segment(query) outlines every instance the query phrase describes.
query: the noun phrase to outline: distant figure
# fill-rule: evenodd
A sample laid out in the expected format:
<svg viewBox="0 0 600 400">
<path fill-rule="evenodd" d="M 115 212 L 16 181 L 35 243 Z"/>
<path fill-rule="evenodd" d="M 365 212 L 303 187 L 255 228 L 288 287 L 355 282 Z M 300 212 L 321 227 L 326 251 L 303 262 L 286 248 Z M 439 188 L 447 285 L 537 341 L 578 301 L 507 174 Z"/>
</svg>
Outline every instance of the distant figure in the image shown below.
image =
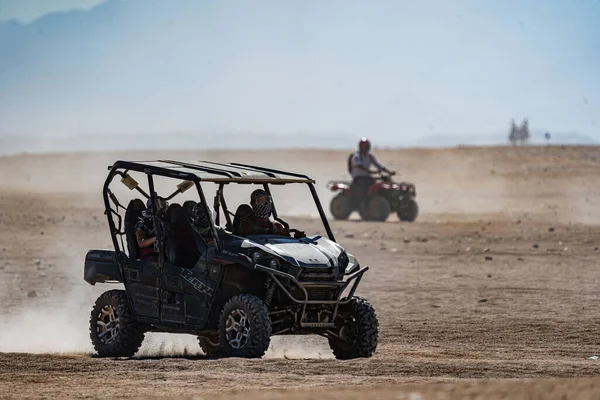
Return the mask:
<svg viewBox="0 0 600 400">
<path fill-rule="evenodd" d="M 529 129 L 528 120 L 529 119 L 525 118 L 522 125 L 520 129 L 520 139 L 523 145 L 529 142 L 530 137 L 530 133 Z"/>
<path fill-rule="evenodd" d="M 517 127 L 514 119 L 512 119 L 511 122 L 511 126 L 509 136 L 509 142 L 514 146 L 516 146 L 517 142 L 518 129 Z"/>
<path fill-rule="evenodd" d="M 509 135 L 509 141 L 514 147 L 518 144 L 525 144 L 529 142 L 530 136 L 529 128 L 528 123 L 528 119 L 524 119 L 521 127 L 517 127 L 515 123 L 514 118 L 511 122 L 511 127 Z"/>
<path fill-rule="evenodd" d="M 549 144 L 551 137 L 551 136 L 550 132 L 546 132 L 544 136 L 548 144 Z"/>
</svg>

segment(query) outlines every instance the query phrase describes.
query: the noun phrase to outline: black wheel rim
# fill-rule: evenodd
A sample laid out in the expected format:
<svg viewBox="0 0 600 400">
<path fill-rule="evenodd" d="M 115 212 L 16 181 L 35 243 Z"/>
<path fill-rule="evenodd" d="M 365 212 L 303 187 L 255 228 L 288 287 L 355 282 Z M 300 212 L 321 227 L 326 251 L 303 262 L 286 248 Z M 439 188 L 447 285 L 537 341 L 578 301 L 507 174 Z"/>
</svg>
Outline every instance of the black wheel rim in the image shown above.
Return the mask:
<svg viewBox="0 0 600 400">
<path fill-rule="evenodd" d="M 114 342 L 118 334 L 120 329 L 119 316 L 115 307 L 111 305 L 105 305 L 99 312 L 97 316 L 96 326 L 96 330 L 98 338 L 103 344 L 108 345 Z"/>
<path fill-rule="evenodd" d="M 228 315 L 225 328 L 225 336 L 228 343 L 233 349 L 241 349 L 246 346 L 250 335 L 250 321 L 246 313 L 240 309 L 234 309 Z"/>
</svg>

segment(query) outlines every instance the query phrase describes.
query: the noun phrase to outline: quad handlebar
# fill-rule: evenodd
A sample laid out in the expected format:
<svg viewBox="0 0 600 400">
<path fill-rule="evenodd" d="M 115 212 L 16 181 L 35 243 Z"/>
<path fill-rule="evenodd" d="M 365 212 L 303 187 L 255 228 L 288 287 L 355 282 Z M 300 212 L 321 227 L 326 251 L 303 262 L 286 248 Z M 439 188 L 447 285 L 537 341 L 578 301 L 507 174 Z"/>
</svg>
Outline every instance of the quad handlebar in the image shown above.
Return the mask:
<svg viewBox="0 0 600 400">
<path fill-rule="evenodd" d="M 396 171 L 389 172 L 391 173 L 386 173 L 375 171 L 369 171 L 370 177 L 371 177 L 376 180 L 381 180 L 386 182 L 390 182 L 392 177 L 392 176 L 396 175 Z"/>
</svg>

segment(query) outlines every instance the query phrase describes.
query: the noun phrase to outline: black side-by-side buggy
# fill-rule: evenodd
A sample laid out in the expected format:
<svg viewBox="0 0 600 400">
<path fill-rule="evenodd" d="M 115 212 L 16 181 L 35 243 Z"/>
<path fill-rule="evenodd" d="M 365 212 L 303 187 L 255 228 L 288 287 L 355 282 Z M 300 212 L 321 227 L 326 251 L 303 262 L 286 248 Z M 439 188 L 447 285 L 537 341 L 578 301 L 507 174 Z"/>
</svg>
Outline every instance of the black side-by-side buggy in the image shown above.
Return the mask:
<svg viewBox="0 0 600 400">
<path fill-rule="evenodd" d="M 377 346 L 379 329 L 377 317 L 372 307 L 365 299 L 355 296 L 356 289 L 368 267 L 362 266 L 336 242 L 316 192 L 313 180 L 303 175 L 243 164 L 226 164 L 203 161 L 185 162 L 163 160 L 140 162 L 118 161 L 111 166 L 103 190 L 104 203 L 114 250 L 90 250 L 85 258 L 84 279 L 91 284 L 110 282 L 122 283 L 125 290 L 110 290 L 100 296 L 93 307 L 90 322 L 91 339 L 99 356 L 130 357 L 138 351 L 147 331 L 195 334 L 204 352 L 211 357 L 262 357 L 268 349 L 271 335 L 291 335 L 316 334 L 326 337 L 336 357 L 342 359 L 373 356 Z M 305 184 L 309 188 L 328 237 L 318 235 L 298 238 L 270 235 L 252 235 L 245 237 L 238 235 L 240 220 L 248 213 L 249 205 L 243 204 L 233 213 L 228 209 L 224 194 L 228 184 L 257 184 L 270 193 L 270 185 Z M 134 226 L 146 207 L 146 200 L 151 198 L 151 210 L 156 226 L 158 258 L 156 262 L 140 261 Z M 214 244 L 210 244 L 190 226 L 190 212 L 196 202 L 191 199 L 180 204 L 173 202 L 181 193 L 196 188 L 199 201 L 207 207 Z M 121 204 L 110 186 L 116 176 L 136 195 L 126 207 Z M 177 183 L 171 194 L 159 194 L 155 188 L 155 177 L 171 178 Z M 211 211 L 202 187 L 205 182 L 217 185 Z M 158 195 L 170 202 L 165 214 L 157 212 Z M 148 182 L 138 183 L 130 174 L 145 176 Z M 273 207 L 273 217 L 289 229 L 288 224 L 280 218 Z"/>
</svg>

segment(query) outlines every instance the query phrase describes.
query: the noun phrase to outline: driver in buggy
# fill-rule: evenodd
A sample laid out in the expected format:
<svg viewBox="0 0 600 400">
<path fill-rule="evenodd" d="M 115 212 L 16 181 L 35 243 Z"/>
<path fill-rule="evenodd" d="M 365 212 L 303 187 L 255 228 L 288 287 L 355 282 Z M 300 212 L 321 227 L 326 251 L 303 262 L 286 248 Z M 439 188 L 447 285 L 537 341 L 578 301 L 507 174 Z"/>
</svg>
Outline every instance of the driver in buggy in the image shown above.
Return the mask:
<svg viewBox="0 0 600 400">
<path fill-rule="evenodd" d="M 278 222 L 274 222 L 269 219 L 272 211 L 272 199 L 268 192 L 262 189 L 258 189 L 251 193 L 250 204 L 252 208 L 252 213 L 240 221 L 240 236 L 256 235 L 263 234 L 271 234 L 285 236 L 290 236 L 290 231 Z M 295 238 L 305 237 L 303 232 L 298 231 L 294 235 Z"/>
<path fill-rule="evenodd" d="M 395 171 L 389 170 L 375 158 L 375 156 L 370 153 L 371 145 L 370 141 L 366 138 L 362 138 L 359 143 L 358 147 L 358 151 L 352 154 L 349 159 L 349 171 L 353 179 L 351 186 L 351 193 L 354 205 L 357 208 L 367 193 L 369 188 L 373 183 L 370 170 L 371 165 L 376 166 L 378 173 L 383 171 L 391 175 L 395 175 Z"/>
</svg>

